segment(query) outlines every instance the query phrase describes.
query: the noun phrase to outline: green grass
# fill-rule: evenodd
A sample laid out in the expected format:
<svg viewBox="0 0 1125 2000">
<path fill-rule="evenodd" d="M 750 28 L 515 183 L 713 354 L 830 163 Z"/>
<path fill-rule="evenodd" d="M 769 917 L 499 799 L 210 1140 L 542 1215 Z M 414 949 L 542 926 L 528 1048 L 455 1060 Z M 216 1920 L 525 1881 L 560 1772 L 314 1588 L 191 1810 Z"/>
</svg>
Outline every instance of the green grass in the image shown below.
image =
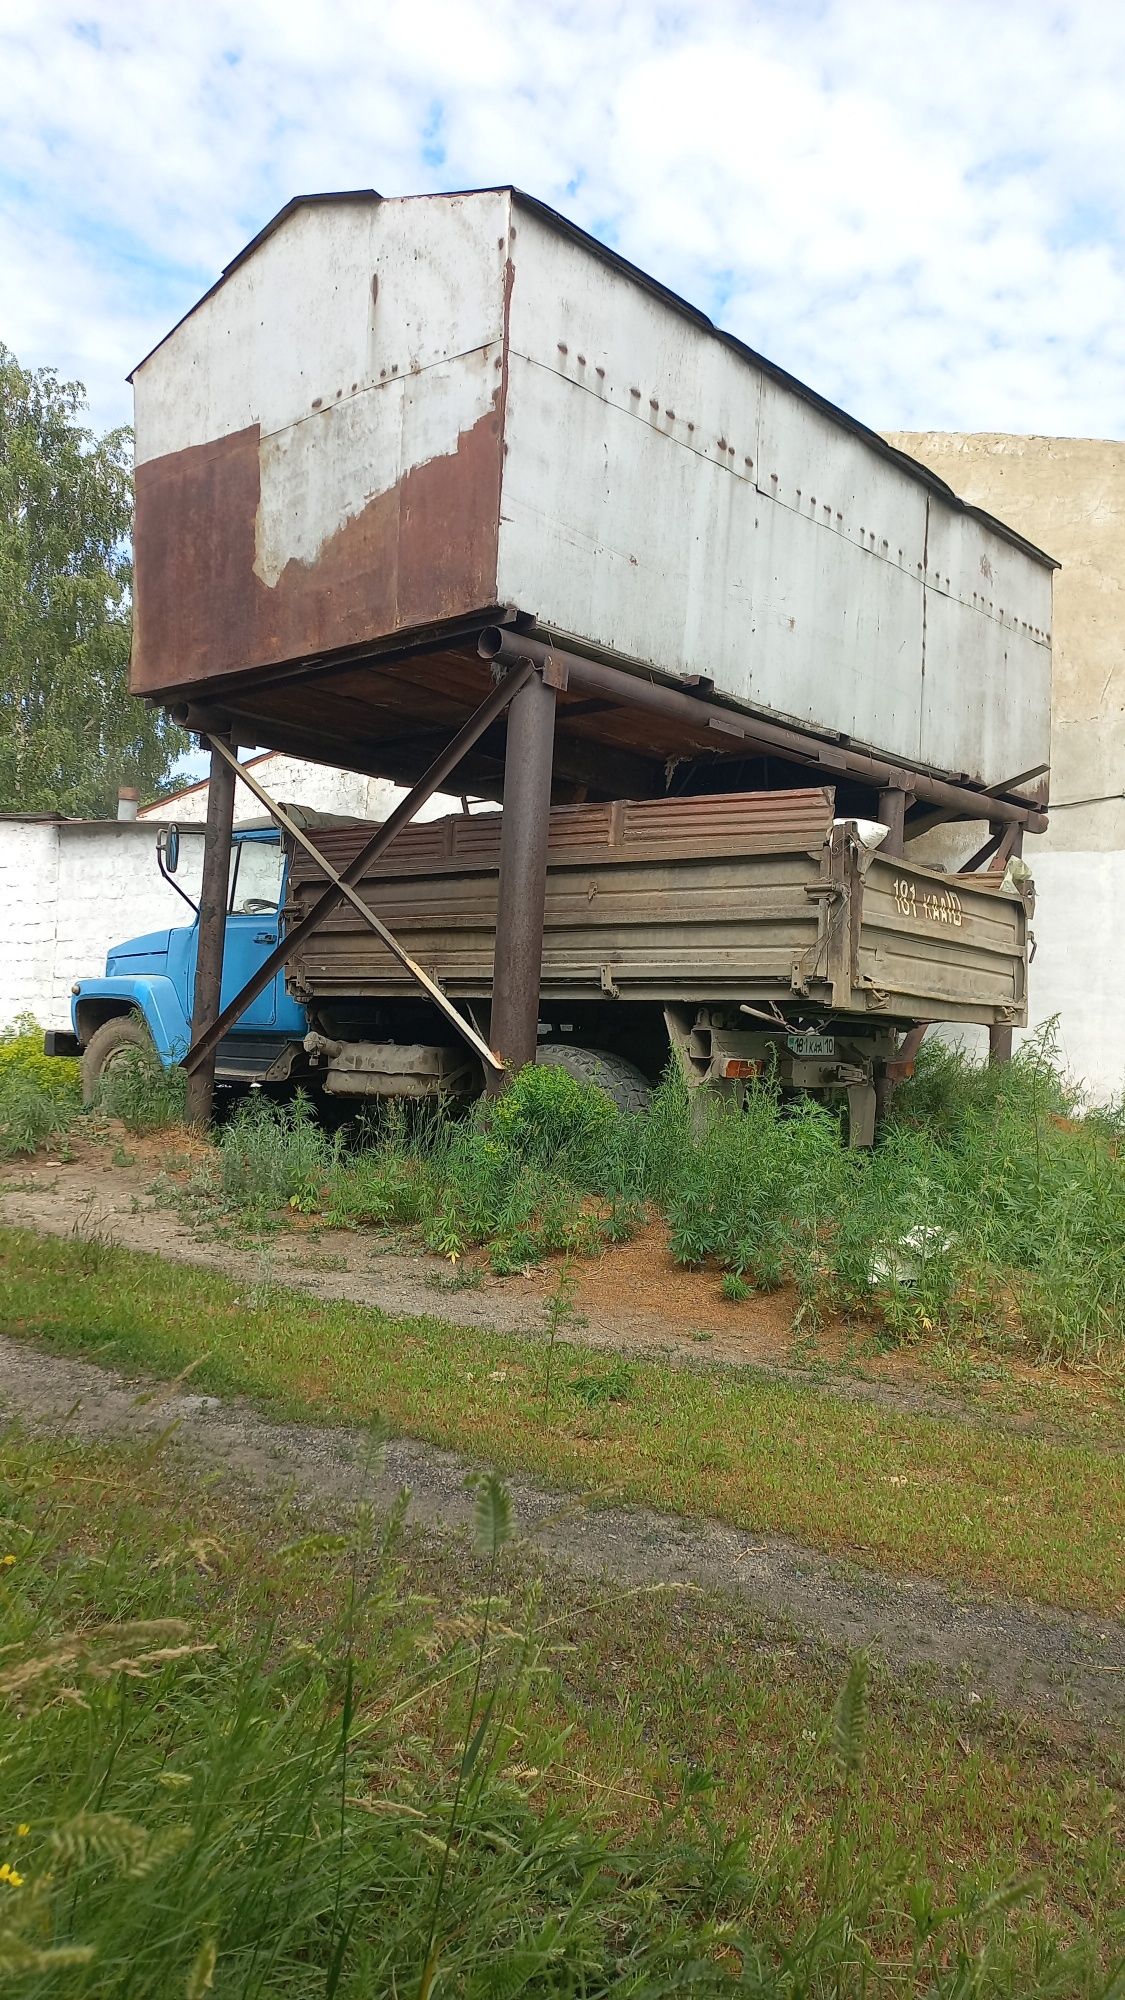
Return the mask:
<svg viewBox="0 0 1125 2000">
<path fill-rule="evenodd" d="M 784 1925 L 814 1893 L 824 1825 L 835 1804 L 825 1728 L 840 1670 L 805 1646 L 754 1629 L 718 1600 L 689 1592 L 567 1602 L 555 1629 L 568 1648 L 536 1702 L 544 1721 L 569 1727 L 567 1803 L 595 1794 L 609 1823 L 630 1830 L 649 1799 L 673 1796 L 686 1771 L 706 1771 L 715 1781 L 708 1804 L 725 1832 L 745 1829 L 757 1867 L 770 1876 L 766 1899 Z M 955 1894 L 958 1880 L 986 1893 L 1013 1875 L 1042 1878 L 1046 1903 L 1071 1934 L 1103 1935 L 1121 1921 L 1121 1762 L 1081 1742 L 1066 1750 L 1034 1727 L 972 1706 L 958 1710 L 927 1698 L 916 1679 L 884 1673 L 872 1680 L 862 1768 L 850 1803 L 848 1829 L 854 1856 L 863 1855 L 874 1900 L 901 1949 L 901 1903 L 889 1884 L 918 1871 L 929 1876 L 939 1902 Z"/>
<path fill-rule="evenodd" d="M 548 1394 L 548 1342 L 323 1302 L 277 1287 L 255 1291 L 215 1275 L 113 1247 L 0 1231 L 0 1320 L 9 1330 L 62 1348 L 171 1377 L 192 1363 L 195 1385 L 222 1393 L 245 1393 L 276 1410 L 328 1422 L 366 1423 L 377 1409 L 394 1430 L 558 1485 L 788 1535 L 815 1549 L 1046 1602 L 1114 1612 L 1125 1596 L 1120 1530 L 1125 1494 L 1125 1459 L 1114 1452 L 898 1412 L 741 1371 L 635 1362 L 630 1368 L 579 1342 L 556 1340 Z"/>
<path fill-rule="evenodd" d="M 577 1995 L 754 1994 L 758 2000 L 1040 2000 L 1105 2000 L 1123 1948 L 1119 1830 L 1121 1771 L 1091 1745 L 1064 1746 L 977 1708 L 959 1714 L 930 1705 L 919 1688 L 832 1667 L 692 1594 L 614 1595 L 538 1575 L 494 1537 L 501 1494 L 485 1495 L 483 1548 L 476 1557 L 358 1513 L 338 1534 L 280 1507 L 258 1515 L 201 1484 L 166 1448 L 84 1449 L 9 1432 L 0 1439 L 0 1628 L 5 1780 L 0 1830 L 0 1960 L 6 1993 L 124 2000 L 127 1994 L 254 1996 Z"/>
<path fill-rule="evenodd" d="M 261 1219 L 290 1205 L 340 1226 L 410 1228 L 431 1249 L 456 1260 L 472 1245 L 486 1245 L 494 1271 L 512 1273 L 553 1253 L 592 1254 L 632 1233 L 652 1205 L 667 1216 L 672 1254 L 685 1265 L 712 1264 L 725 1274 L 727 1297 L 793 1285 L 798 1330 L 840 1313 L 874 1322 L 888 1341 L 933 1334 L 1038 1360 L 1089 1363 L 1125 1375 L 1125 1121 L 1108 1113 L 1080 1117 L 1043 1034 L 1002 1069 L 979 1068 L 940 1043 L 924 1048 L 915 1080 L 899 1091 L 889 1131 L 870 1155 L 845 1148 L 837 1115 L 813 1100 L 784 1103 L 767 1084 L 750 1087 L 741 1106 L 705 1098 L 692 1107 L 682 1081 L 666 1078 L 645 1116 L 619 1114 L 601 1093 L 557 1070 L 525 1069 L 499 1101 L 450 1115 L 436 1107 L 389 1107 L 345 1143 L 319 1130 L 306 1107 L 253 1102 L 222 1131 L 208 1190 L 212 1204 Z"/>
</svg>

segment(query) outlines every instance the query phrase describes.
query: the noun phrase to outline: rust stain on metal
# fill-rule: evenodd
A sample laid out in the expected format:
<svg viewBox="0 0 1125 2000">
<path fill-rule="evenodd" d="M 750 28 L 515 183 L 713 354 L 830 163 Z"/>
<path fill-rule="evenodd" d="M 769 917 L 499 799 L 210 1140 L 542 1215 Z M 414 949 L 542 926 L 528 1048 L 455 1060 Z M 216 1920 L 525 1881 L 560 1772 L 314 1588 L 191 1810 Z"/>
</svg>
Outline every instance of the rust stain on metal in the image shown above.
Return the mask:
<svg viewBox="0 0 1125 2000">
<path fill-rule="evenodd" d="M 254 425 L 221 439 L 143 464 L 137 469 L 135 630 L 130 682 L 134 694 L 164 693 L 216 677 L 385 639 L 411 626 L 470 611 L 493 596 L 499 531 L 501 384 L 489 408 L 459 439 L 456 450 L 412 468 L 329 537 L 311 563 L 290 559 L 272 588 L 255 574 L 255 527 L 260 498 L 259 426 Z"/>
</svg>

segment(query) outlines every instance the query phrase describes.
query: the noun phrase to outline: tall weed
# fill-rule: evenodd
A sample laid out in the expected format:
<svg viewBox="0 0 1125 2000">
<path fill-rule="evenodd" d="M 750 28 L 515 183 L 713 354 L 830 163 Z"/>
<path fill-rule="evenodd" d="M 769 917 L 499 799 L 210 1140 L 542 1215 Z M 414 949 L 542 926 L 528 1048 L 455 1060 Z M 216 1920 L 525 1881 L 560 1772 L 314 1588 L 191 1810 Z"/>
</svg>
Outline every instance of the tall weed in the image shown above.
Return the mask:
<svg viewBox="0 0 1125 2000">
<path fill-rule="evenodd" d="M 153 1048 L 130 1047 L 117 1052 L 110 1067 L 103 1072 L 97 1095 L 98 1108 L 121 1121 L 131 1133 L 145 1135 L 165 1130 L 184 1121 L 187 1078 L 179 1063 L 165 1066 Z"/>
<path fill-rule="evenodd" d="M 495 1271 L 514 1272 L 552 1252 L 592 1253 L 622 1221 L 622 1204 L 634 1190 L 636 1179 L 628 1135 L 630 1123 L 599 1090 L 558 1070 L 530 1067 L 515 1078 L 499 1101 L 480 1101 L 468 1113 L 446 1112 L 403 1118 L 388 1112 L 335 1167 L 326 1209 L 331 1220 L 419 1228 L 428 1247 L 456 1262 L 472 1246 L 487 1244 Z"/>
<path fill-rule="evenodd" d="M 42 1031 L 31 1016 L 25 1015 L 0 1033 L 0 1160 L 34 1153 L 39 1146 L 64 1134 L 82 1107 L 78 1063 L 69 1059 L 49 1057 L 44 1052 Z"/>
<path fill-rule="evenodd" d="M 984 1331 L 1001 1334 L 1016 1322 L 1033 1351 L 1049 1359 L 1097 1362 L 1115 1349 L 1120 1360 L 1125 1324 L 1125 1159 L 1111 1116 L 1085 1117 L 1058 1070 L 1049 1034 L 1023 1045 L 1011 1064 L 996 1070 L 978 1070 L 959 1058 L 960 1096 L 946 1090 L 956 1108 L 955 1136 L 938 1154 L 944 1175 L 944 1197 L 963 1260 L 975 1274 L 975 1315 Z M 927 1067 L 951 1073 L 948 1056 L 934 1054 Z M 917 1115 L 909 1097 L 901 1109 L 904 1121 Z"/>
<path fill-rule="evenodd" d="M 319 1208 L 341 1150 L 341 1135 L 329 1135 L 318 1122 L 309 1100 L 300 1092 L 291 1100 L 280 1103 L 258 1093 L 247 1098 L 219 1133 L 218 1190 L 225 1204 L 260 1217 L 285 1206 L 308 1212 Z"/>
<path fill-rule="evenodd" d="M 287 1205 L 322 1210 L 333 1224 L 417 1230 L 428 1247 L 456 1263 L 475 1246 L 484 1246 L 497 1273 L 517 1271 L 553 1253 L 588 1255 L 631 1234 L 654 1208 L 667 1217 L 672 1255 L 684 1265 L 712 1265 L 745 1288 L 796 1290 L 798 1325 L 838 1310 L 876 1318 L 891 1339 L 934 1330 L 971 1333 L 1044 1358 L 1121 1366 L 1125 1354 L 1125 1138 L 1115 1113 L 1085 1115 L 1059 1069 L 1049 1032 L 1024 1044 L 1011 1065 L 989 1070 L 939 1042 L 923 1047 L 914 1079 L 898 1091 L 889 1125 L 871 1154 L 846 1148 L 837 1112 L 814 1100 L 784 1100 L 770 1083 L 753 1084 L 740 1104 L 691 1092 L 671 1070 L 644 1114 L 622 1114 L 599 1090 L 556 1069 L 528 1068 L 499 1099 L 461 1110 L 388 1106 L 347 1144 L 324 1137 L 307 1106 L 252 1101 L 220 1135 L 221 1193 L 226 1202 L 259 1213 Z"/>
<path fill-rule="evenodd" d="M 846 1150 L 835 1118 L 816 1103 L 786 1105 L 766 1086 L 752 1087 L 741 1110 L 719 1103 L 691 1116 L 670 1082 L 656 1096 L 651 1117 L 658 1136 L 647 1191 L 666 1209 L 673 1255 L 688 1265 L 708 1261 L 764 1289 L 791 1282 L 799 1293 L 799 1319 L 838 1309 L 875 1314 L 892 1337 L 931 1329 L 964 1330 L 1047 1359 L 1121 1366 L 1125 1356 L 1125 1153 L 1115 1112 L 1086 1115 L 1060 1071 L 1050 1029 L 1025 1043 L 1009 1065 L 988 1069 L 942 1043 L 924 1046 L 914 1079 L 898 1093 L 889 1127 L 871 1154 Z"/>
</svg>

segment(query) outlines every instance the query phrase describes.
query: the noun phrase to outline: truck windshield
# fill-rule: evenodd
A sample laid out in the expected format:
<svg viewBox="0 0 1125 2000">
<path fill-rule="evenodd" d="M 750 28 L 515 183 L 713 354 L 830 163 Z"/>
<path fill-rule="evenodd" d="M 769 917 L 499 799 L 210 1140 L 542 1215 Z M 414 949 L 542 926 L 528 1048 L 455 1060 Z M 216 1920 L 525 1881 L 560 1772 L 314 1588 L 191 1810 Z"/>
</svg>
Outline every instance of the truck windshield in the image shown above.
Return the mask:
<svg viewBox="0 0 1125 2000">
<path fill-rule="evenodd" d="M 237 843 L 232 857 L 229 914 L 263 914 L 276 911 L 280 896 L 284 855 L 279 842 L 244 841 Z"/>
</svg>

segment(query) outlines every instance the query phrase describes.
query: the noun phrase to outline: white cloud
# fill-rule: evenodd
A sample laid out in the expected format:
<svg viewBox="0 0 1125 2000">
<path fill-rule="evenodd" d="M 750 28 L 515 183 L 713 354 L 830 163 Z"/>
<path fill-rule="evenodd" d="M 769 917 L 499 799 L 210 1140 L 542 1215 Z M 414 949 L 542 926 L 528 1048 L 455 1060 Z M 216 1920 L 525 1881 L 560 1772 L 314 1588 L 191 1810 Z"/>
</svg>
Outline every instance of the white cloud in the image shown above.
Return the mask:
<svg viewBox="0 0 1125 2000">
<path fill-rule="evenodd" d="M 28 363 L 52 362 L 87 381 L 100 422 L 128 417 L 124 374 L 292 192 L 370 184 L 387 193 L 514 180 L 573 215 L 758 347 L 873 424 L 1115 434 L 1125 429 L 1125 161 L 1118 130 L 1125 77 L 1125 11 L 1033 0 L 774 0 L 774 5 L 705 0 L 690 10 L 629 0 L 320 0 L 205 0 L 170 10 L 133 0 L 95 0 L 78 16 L 63 0 L 10 0 L 0 32 L 2 338 Z"/>
</svg>

